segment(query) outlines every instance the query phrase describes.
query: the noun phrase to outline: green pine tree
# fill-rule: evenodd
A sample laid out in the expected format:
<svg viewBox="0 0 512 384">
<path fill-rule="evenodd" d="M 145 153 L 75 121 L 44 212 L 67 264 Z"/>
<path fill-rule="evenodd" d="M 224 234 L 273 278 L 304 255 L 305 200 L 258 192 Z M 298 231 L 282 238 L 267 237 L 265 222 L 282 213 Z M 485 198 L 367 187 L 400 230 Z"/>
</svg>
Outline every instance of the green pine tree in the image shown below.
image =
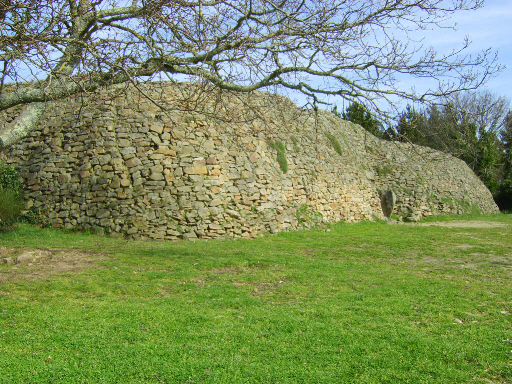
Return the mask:
<svg viewBox="0 0 512 384">
<path fill-rule="evenodd" d="M 360 125 L 366 130 L 375 136 L 381 138 L 383 137 L 383 132 L 381 123 L 376 119 L 372 115 L 364 105 L 357 102 L 354 102 L 343 112 L 341 117 L 345 120 L 347 120 Z"/>
</svg>

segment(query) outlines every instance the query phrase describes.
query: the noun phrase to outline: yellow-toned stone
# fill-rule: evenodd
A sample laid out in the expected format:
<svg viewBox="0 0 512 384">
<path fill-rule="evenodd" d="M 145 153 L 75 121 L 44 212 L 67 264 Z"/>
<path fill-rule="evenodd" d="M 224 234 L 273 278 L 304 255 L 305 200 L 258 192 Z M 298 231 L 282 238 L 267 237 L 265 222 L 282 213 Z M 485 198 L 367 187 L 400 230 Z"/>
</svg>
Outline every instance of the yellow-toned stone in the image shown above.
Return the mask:
<svg viewBox="0 0 512 384">
<path fill-rule="evenodd" d="M 201 165 L 197 166 L 185 167 L 184 170 L 185 173 L 191 175 L 205 175 L 209 172 L 208 171 L 205 165 Z"/>
<path fill-rule="evenodd" d="M 120 182 L 121 186 L 126 187 L 128 187 L 131 183 L 132 182 L 128 179 L 122 179 Z"/>
</svg>

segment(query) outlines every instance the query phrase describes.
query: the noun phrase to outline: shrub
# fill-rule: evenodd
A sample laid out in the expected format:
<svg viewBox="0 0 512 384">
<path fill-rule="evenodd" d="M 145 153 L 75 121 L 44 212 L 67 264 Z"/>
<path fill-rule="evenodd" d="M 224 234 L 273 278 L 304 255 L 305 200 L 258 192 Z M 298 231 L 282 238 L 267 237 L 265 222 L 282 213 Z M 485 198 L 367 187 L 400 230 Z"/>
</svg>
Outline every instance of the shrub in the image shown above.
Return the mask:
<svg viewBox="0 0 512 384">
<path fill-rule="evenodd" d="M 0 230 L 4 230 L 9 227 L 13 225 L 19 218 L 24 207 L 24 203 L 19 193 L 18 193 L 12 189 L 4 188 L 0 190 Z"/>
<path fill-rule="evenodd" d="M 18 222 L 35 225 L 39 226 L 43 228 L 47 228 L 51 226 L 51 224 L 46 214 L 42 211 L 35 209 L 28 209 L 20 214 Z"/>
<path fill-rule="evenodd" d="M 4 163 L 0 163 L 0 189 L 11 189 L 17 193 L 21 194 L 22 189 L 21 184 L 19 180 L 19 176 L 18 172 L 13 168 L 15 167 L 8 166 Z"/>
<path fill-rule="evenodd" d="M 12 225 L 20 218 L 24 205 L 22 190 L 18 172 L 12 167 L 7 166 L 5 163 L 0 163 L 0 230 L 4 230 Z"/>
</svg>

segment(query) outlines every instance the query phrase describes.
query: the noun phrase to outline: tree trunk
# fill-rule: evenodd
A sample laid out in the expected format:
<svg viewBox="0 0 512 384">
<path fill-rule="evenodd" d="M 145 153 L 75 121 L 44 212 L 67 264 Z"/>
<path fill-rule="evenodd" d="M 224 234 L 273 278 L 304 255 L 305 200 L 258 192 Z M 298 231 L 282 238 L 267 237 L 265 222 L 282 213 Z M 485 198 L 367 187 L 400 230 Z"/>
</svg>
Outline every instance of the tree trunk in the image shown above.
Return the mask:
<svg viewBox="0 0 512 384">
<path fill-rule="evenodd" d="M 10 123 L 0 128 L 0 149 L 11 145 L 25 137 L 33 130 L 37 127 L 39 119 L 46 109 L 48 104 L 44 102 L 35 102 L 26 106 L 19 116 Z"/>
</svg>

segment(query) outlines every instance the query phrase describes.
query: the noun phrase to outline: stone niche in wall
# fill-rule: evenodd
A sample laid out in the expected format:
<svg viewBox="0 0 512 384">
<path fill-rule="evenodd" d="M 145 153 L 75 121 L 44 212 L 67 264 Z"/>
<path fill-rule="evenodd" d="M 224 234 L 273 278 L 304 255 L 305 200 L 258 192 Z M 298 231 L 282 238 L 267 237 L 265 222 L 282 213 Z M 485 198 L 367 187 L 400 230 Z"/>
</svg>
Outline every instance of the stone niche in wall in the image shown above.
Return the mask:
<svg viewBox="0 0 512 384">
<path fill-rule="evenodd" d="M 19 170 L 26 183 L 28 207 L 43 212 L 54 225 L 122 235 L 134 238 L 185 239 L 228 237 L 250 237 L 263 233 L 302 228 L 324 222 L 371 220 L 378 218 L 417 218 L 442 213 L 461 213 L 478 210 L 484 213 L 498 212 L 490 193 L 463 161 L 427 148 L 377 139 L 359 126 L 342 120 L 327 111 L 302 110 L 284 97 L 260 92 L 244 95 L 200 91 L 190 84 L 150 83 L 135 88 L 117 86 L 88 95 L 80 95 L 49 104 L 38 128 L 22 141 L 4 151 L 2 158 Z M 0 121 L 6 122 L 19 113 L 19 109 L 1 113 Z M 391 212 L 387 203 L 390 195 L 394 203 Z"/>
</svg>

